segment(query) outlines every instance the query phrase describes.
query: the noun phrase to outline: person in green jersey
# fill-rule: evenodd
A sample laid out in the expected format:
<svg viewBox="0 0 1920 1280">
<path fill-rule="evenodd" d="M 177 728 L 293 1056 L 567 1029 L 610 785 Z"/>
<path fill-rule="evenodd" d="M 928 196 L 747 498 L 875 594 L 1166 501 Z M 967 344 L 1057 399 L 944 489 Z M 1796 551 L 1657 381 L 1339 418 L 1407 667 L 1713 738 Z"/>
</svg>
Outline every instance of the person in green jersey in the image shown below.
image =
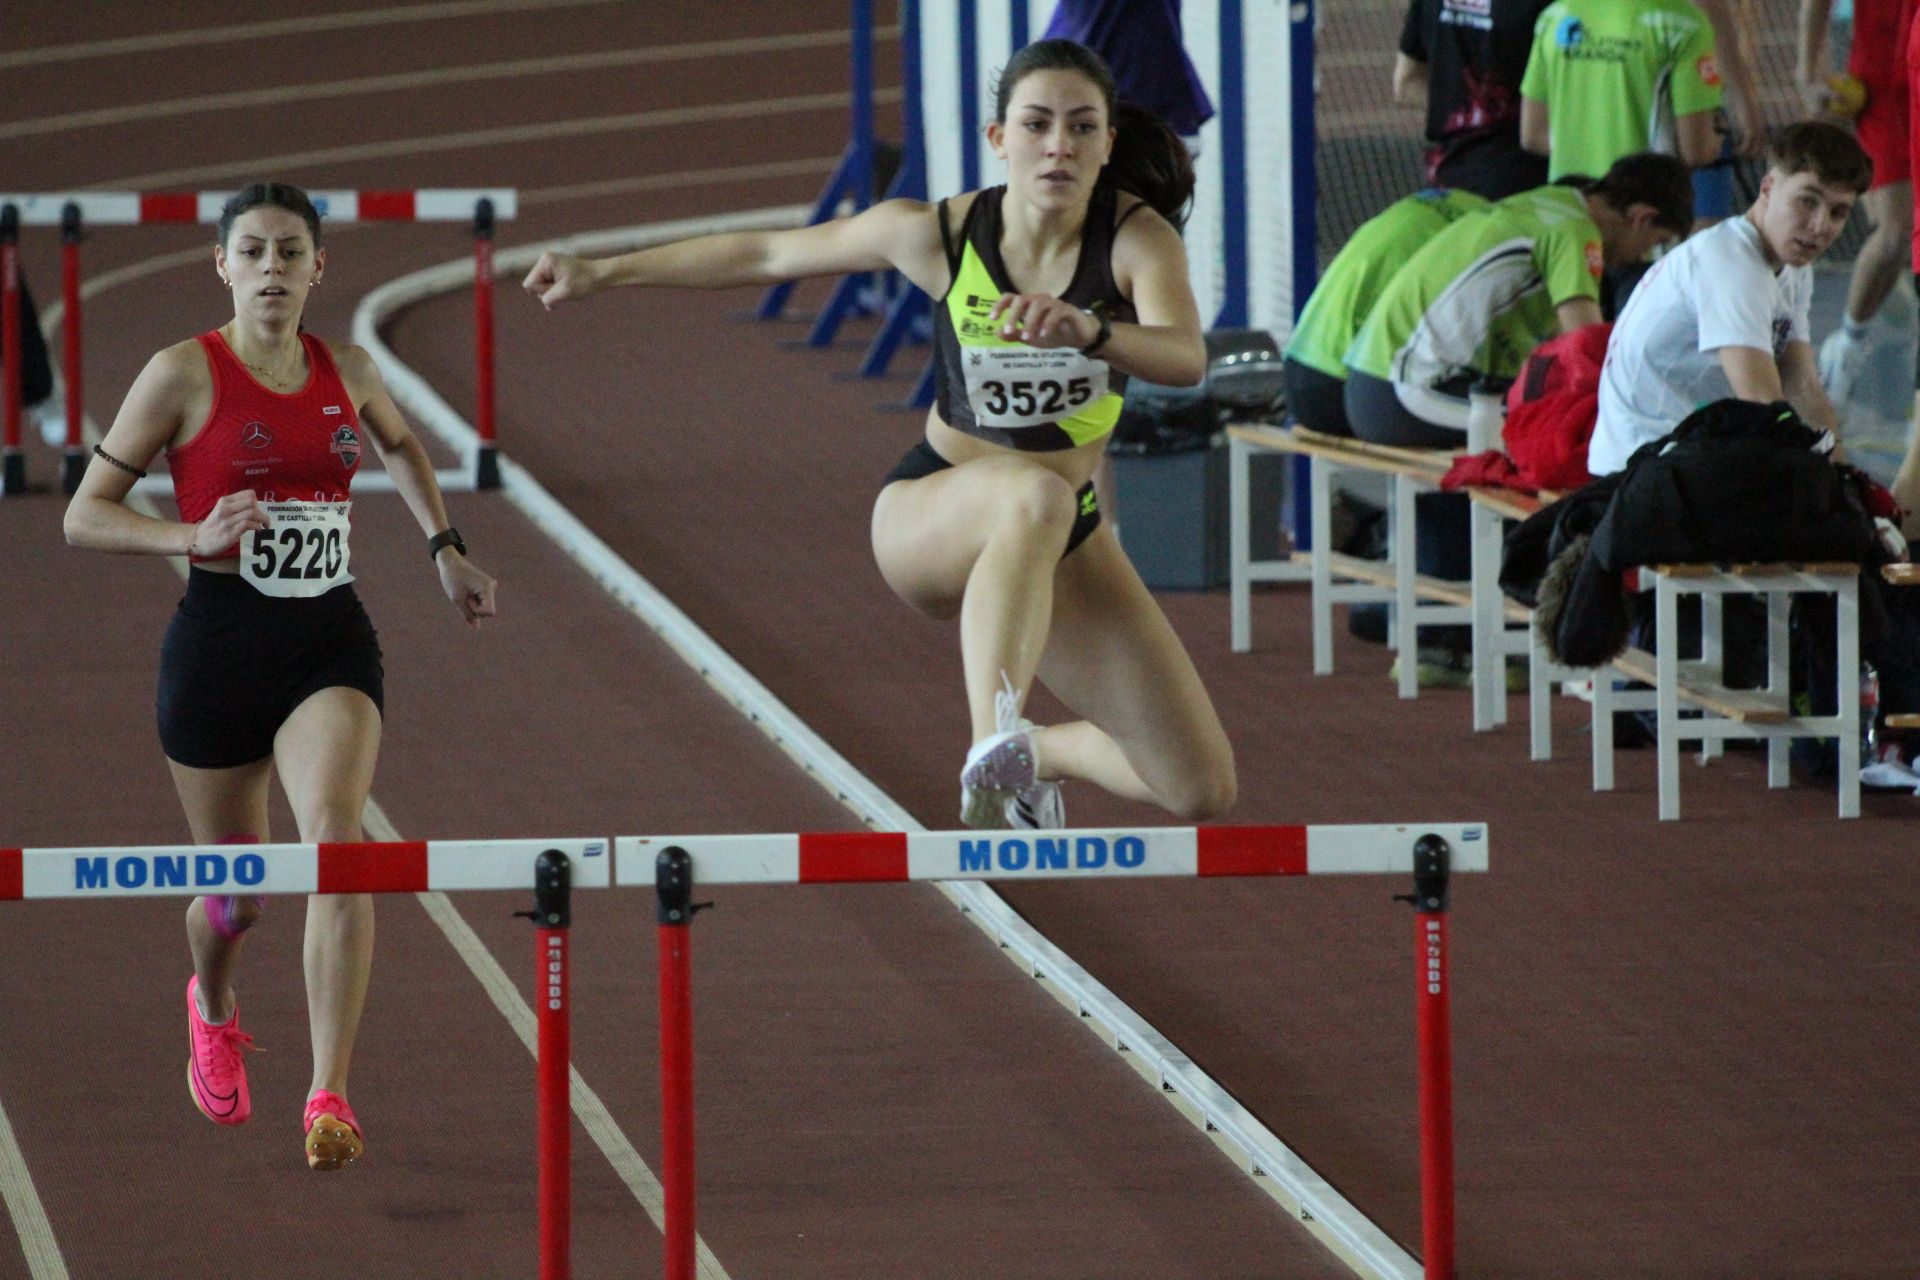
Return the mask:
<svg viewBox="0 0 1920 1280">
<path fill-rule="evenodd" d="M 1521 141 L 1526 149 L 1549 157 L 1549 179 L 1602 173 L 1623 156 L 1649 150 L 1677 156 L 1692 168 L 1711 164 L 1720 157 L 1722 88 L 1711 21 L 1693 0 L 1556 0 L 1537 19 L 1533 46 L 1521 86 Z"/>
<path fill-rule="evenodd" d="M 1489 200 L 1467 191 L 1432 186 L 1398 200 L 1357 228 L 1321 275 L 1285 349 L 1283 367 L 1290 421 L 1330 435 L 1352 436 L 1345 410 L 1346 351 L 1378 296 L 1396 271 L 1428 240 L 1461 217 L 1487 209 Z"/>
<path fill-rule="evenodd" d="M 1599 278 L 1608 265 L 1643 260 L 1657 246 L 1685 235 L 1694 214 L 1688 168 L 1674 157 L 1644 153 L 1619 160 L 1600 181 L 1575 179 L 1509 197 L 1438 232 L 1392 277 L 1345 356 L 1349 374 L 1343 405 L 1356 436 L 1373 442 L 1414 447 L 1462 447 L 1465 442 L 1469 387 L 1482 377 L 1511 379 L 1541 340 L 1601 321 Z M 1416 502 L 1416 560 L 1420 573 L 1452 581 L 1469 576 L 1467 502 L 1462 494 L 1430 494 Z M 1464 667 L 1465 629 L 1423 629 L 1421 663 L 1456 671 Z"/>
<path fill-rule="evenodd" d="M 1480 215 L 1458 220 L 1426 242 L 1388 282 L 1347 351 L 1346 412 L 1356 436 L 1380 443 L 1421 447 L 1459 446 L 1466 426 L 1467 388 L 1477 377 L 1513 378 L 1534 346 L 1551 336 L 1600 321 L 1599 279 L 1606 266 L 1643 260 L 1658 246 L 1684 236 L 1692 218 L 1692 192 L 1686 167 L 1673 157 L 1644 153 L 1617 161 L 1602 180 L 1575 179 L 1525 192 L 1495 203 Z"/>
</svg>

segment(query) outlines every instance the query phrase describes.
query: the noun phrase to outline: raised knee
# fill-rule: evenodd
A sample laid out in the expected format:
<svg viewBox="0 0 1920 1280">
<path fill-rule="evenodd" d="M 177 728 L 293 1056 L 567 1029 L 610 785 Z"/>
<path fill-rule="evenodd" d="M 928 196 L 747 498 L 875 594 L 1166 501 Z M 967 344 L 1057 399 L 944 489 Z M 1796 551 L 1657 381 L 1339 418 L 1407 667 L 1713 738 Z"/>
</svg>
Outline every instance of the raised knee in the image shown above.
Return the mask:
<svg viewBox="0 0 1920 1280">
<path fill-rule="evenodd" d="M 1237 801 L 1237 773 L 1230 761 L 1195 773 L 1172 799 L 1169 806 L 1176 816 L 1192 822 L 1208 821 L 1224 816 Z"/>
<path fill-rule="evenodd" d="M 1064 478 L 1042 468 L 1026 465 L 1007 477 L 1001 492 L 1001 517 L 1023 530 L 1044 533 L 1066 530 L 1075 519 L 1075 491 Z"/>
</svg>

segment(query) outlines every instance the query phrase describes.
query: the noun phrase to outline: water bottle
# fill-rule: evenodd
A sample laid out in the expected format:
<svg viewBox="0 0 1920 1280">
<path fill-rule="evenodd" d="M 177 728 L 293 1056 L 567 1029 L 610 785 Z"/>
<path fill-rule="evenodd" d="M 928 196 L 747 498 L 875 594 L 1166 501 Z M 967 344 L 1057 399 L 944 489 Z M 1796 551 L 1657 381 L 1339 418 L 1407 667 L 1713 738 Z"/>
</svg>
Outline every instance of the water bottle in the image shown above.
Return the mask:
<svg viewBox="0 0 1920 1280">
<path fill-rule="evenodd" d="M 1469 389 L 1466 441 L 1468 452 L 1475 453 L 1501 449 L 1505 410 L 1504 386 L 1492 379 L 1479 379 Z"/>
</svg>

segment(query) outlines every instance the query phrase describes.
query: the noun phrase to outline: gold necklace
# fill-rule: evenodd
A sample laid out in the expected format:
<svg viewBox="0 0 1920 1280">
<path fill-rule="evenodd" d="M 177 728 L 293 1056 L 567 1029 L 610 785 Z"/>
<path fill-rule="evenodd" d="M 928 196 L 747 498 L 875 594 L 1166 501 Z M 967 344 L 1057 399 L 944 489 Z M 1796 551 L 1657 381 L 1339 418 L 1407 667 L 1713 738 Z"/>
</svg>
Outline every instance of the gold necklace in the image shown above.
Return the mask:
<svg viewBox="0 0 1920 1280">
<path fill-rule="evenodd" d="M 240 356 L 230 337 L 228 343 L 229 349 L 244 366 L 256 375 L 277 387 L 287 384 L 293 379 L 294 375 L 291 371 L 285 374 L 277 373 L 252 363 Z"/>
</svg>

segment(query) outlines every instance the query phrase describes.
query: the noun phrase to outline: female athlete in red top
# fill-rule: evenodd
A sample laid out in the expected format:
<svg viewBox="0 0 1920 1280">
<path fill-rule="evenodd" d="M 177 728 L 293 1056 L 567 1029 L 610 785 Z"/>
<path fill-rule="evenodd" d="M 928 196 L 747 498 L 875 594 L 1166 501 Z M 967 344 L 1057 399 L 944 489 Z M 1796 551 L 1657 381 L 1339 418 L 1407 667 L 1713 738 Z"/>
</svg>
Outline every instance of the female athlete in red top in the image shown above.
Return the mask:
<svg viewBox="0 0 1920 1280">
<path fill-rule="evenodd" d="M 68 509 L 64 528 L 72 545 L 109 552 L 190 556 L 189 586 L 163 642 L 158 702 L 160 737 L 195 842 L 252 842 L 267 839 L 269 781 L 277 769 L 303 841 L 358 842 L 381 735 L 382 668 L 377 638 L 352 589 L 347 500 L 364 444 L 371 442 L 428 540 L 442 588 L 471 626 L 494 614 L 495 581 L 470 562 L 449 524 L 430 460 L 396 408 L 367 352 L 301 333 L 303 305 L 325 268 L 318 213 L 302 191 L 278 184 L 256 184 L 233 198 L 224 209 L 213 264 L 233 294 L 234 318 L 220 329 L 160 350 L 137 378 Z M 314 896 L 309 903 L 304 960 L 315 1065 L 303 1124 L 310 1168 L 337 1169 L 362 1153 L 362 1131 L 343 1094 L 371 967 L 374 928 L 371 896 Z M 187 989 L 190 1091 L 197 1106 L 217 1123 L 239 1124 L 250 1115 L 237 1006 L 230 983 L 245 931 L 261 913 L 258 898 L 211 896 L 194 899 L 186 918 L 195 971 Z M 125 504 L 134 481 L 163 447 L 168 454 L 181 522 L 140 514 Z"/>
</svg>

